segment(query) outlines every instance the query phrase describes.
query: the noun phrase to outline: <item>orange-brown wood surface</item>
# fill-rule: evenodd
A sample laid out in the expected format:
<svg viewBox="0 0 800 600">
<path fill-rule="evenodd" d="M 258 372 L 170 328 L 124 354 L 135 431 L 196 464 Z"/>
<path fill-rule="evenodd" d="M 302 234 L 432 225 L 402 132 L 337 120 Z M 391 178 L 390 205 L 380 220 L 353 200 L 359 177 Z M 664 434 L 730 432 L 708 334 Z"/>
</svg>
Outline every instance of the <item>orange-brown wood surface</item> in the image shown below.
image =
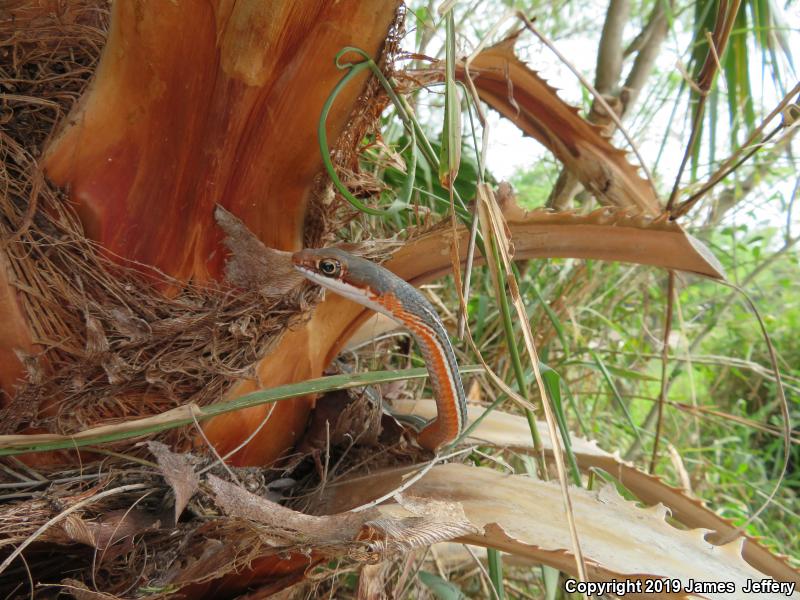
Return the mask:
<svg viewBox="0 0 800 600">
<path fill-rule="evenodd" d="M 332 63 L 342 46 L 355 45 L 376 56 L 395 15 L 395 0 L 370 0 L 267 2 L 260 0 L 198 2 L 191 0 L 152 3 L 126 0 L 114 3 L 110 35 L 91 87 L 47 152 L 45 166 L 48 176 L 59 185 L 69 185 L 88 235 L 119 256 L 156 266 L 174 277 L 201 281 L 220 276 L 223 256 L 219 246 L 220 235 L 211 215 L 217 201 L 239 217 L 268 246 L 288 250 L 300 248 L 306 200 L 321 165 L 315 131 L 323 102 L 342 74 Z M 333 140 L 341 131 L 363 80 L 343 92 L 329 118 L 329 135 Z"/>
<path fill-rule="evenodd" d="M 254 432 L 260 428 L 259 432 L 229 461 L 237 466 L 269 464 L 291 447 L 299 435 L 303 433 L 314 398 L 304 396 L 275 403 L 221 415 L 209 421 L 204 427 L 205 433 L 221 455 L 225 455 L 236 448 Z M 258 381 L 242 380 L 231 389 L 226 399 L 230 400 L 262 388 L 269 388 L 301 381 L 322 374 L 324 356 L 317 352 L 312 341 L 328 339 L 322 331 L 302 325 L 297 329 L 286 333 L 272 353 L 261 362 L 257 370 Z"/>
<path fill-rule="evenodd" d="M 15 289 L 8 280 L 11 274 L 6 255 L 0 251 L 0 341 L 0 390 L 0 405 L 6 403 L 9 398 L 13 397 L 16 383 L 24 374 L 24 368 L 16 353 L 18 351 L 30 353 L 34 350 L 30 332 L 27 327 L 25 317 Z"/>
</svg>

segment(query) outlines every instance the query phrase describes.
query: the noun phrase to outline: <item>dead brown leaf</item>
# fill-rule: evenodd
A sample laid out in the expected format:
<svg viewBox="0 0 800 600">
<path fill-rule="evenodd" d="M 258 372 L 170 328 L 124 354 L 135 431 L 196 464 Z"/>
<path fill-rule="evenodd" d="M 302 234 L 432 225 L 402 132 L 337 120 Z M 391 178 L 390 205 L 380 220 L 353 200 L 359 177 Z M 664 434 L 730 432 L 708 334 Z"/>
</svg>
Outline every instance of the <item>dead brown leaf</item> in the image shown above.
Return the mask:
<svg viewBox="0 0 800 600">
<path fill-rule="evenodd" d="M 306 546 L 317 551 L 335 548 L 347 551 L 351 556 L 363 560 L 372 560 L 377 556 L 396 551 L 405 552 L 464 535 L 476 530 L 465 517 L 463 510 L 457 503 L 426 499 L 422 501 L 414 497 L 398 495 L 396 500 L 405 512 L 397 517 L 374 508 L 359 512 L 344 512 L 323 516 L 309 515 L 287 508 L 211 475 L 208 481 L 217 503 L 228 515 L 252 521 L 265 526 L 264 536 L 271 539 L 274 546 Z"/>
<path fill-rule="evenodd" d="M 718 581 L 732 582 L 738 592 L 751 580 L 762 580 L 766 575 L 746 563 L 741 556 L 741 541 L 715 547 L 706 541 L 704 529 L 680 530 L 666 522 L 667 509 L 662 506 L 641 508 L 619 496 L 614 488 L 608 486 L 599 491 L 571 490 L 573 509 L 590 581 L 608 581 L 615 579 L 679 579 L 685 586 L 692 580 L 701 582 Z M 462 536 L 459 541 L 495 548 L 514 554 L 525 556 L 574 574 L 575 562 L 570 554 L 571 542 L 563 511 L 563 500 L 559 486 L 524 476 L 502 474 L 490 469 L 454 464 L 436 466 L 410 488 L 410 493 L 427 501 L 443 500 L 461 505 L 468 520 L 480 533 Z M 392 469 L 364 476 L 327 489 L 325 509 L 334 513 L 362 504 L 396 487 L 408 470 Z M 396 518 L 408 513 L 400 504 L 390 503 L 377 507 L 381 512 Z M 738 597 L 724 592 L 702 594 L 712 600 Z M 685 598 L 689 594 L 659 594 L 663 598 Z M 631 593 L 625 597 L 652 598 L 653 594 Z M 774 593 L 759 596 L 776 600 L 787 595 Z M 794 592 L 792 598 L 800 598 L 800 592 Z"/>
<path fill-rule="evenodd" d="M 174 453 L 166 445 L 156 441 L 147 441 L 147 447 L 155 457 L 165 479 L 172 489 L 175 497 L 174 516 L 174 522 L 177 523 L 180 516 L 190 500 L 199 487 L 200 481 L 199 476 L 194 468 L 194 460 L 191 455 Z"/>
<path fill-rule="evenodd" d="M 256 290 L 268 297 L 284 295 L 294 289 L 305 281 L 304 277 L 294 269 L 291 260 L 291 253 L 267 247 L 247 228 L 243 222 L 220 205 L 216 205 L 214 216 L 217 223 L 226 235 L 224 242 L 231 254 L 225 264 L 224 273 L 227 280 L 237 287 Z"/>
<path fill-rule="evenodd" d="M 575 108 L 565 103 L 551 86 L 514 54 L 514 45 L 517 39 L 515 35 L 479 53 L 469 64 L 469 72 L 480 98 L 516 125 L 525 133 L 541 143 L 603 204 L 613 205 L 656 217 L 662 212 L 661 205 L 652 186 L 638 174 L 636 167 L 629 163 L 625 152 L 613 146 L 603 134 L 603 130 L 580 116 Z M 444 76 L 443 63 L 425 71 L 412 73 L 415 80 L 442 81 Z M 463 81 L 467 78 L 463 61 L 458 65 L 456 76 Z"/>
<path fill-rule="evenodd" d="M 732 522 L 721 517 L 705 506 L 703 502 L 681 489 L 668 485 L 658 477 L 640 471 L 617 455 L 602 450 L 596 442 L 572 435 L 571 440 L 572 450 L 581 469 L 587 471 L 592 468 L 599 468 L 614 476 L 643 502 L 650 506 L 662 505 L 670 510 L 672 518 L 689 528 L 702 529 L 708 532 L 706 538 L 712 544 L 734 532 L 737 528 Z M 533 451 L 529 426 L 526 418 L 499 411 L 492 411 L 463 443 L 468 444 L 478 443 L 528 452 Z M 785 559 L 772 553 L 754 537 L 745 535 L 742 546 L 742 557 L 754 568 L 780 581 L 794 581 L 800 589 L 800 573 L 791 567 Z M 413 414 L 428 419 L 435 417 L 436 409 L 434 400 L 395 401 L 395 409 L 401 414 Z M 545 450 L 549 455 L 553 451 L 546 423 L 538 422 L 539 433 Z M 471 423 L 483 413 L 484 408 L 472 405 L 468 410 L 468 418 Z"/>
</svg>

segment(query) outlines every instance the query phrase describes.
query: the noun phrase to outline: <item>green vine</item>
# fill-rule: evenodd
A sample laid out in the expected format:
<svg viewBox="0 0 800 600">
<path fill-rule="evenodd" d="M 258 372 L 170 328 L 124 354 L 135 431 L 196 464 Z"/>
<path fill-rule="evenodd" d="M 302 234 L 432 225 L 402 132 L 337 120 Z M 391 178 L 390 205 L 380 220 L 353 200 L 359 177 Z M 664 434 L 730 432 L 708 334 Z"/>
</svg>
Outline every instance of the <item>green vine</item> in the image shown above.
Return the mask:
<svg viewBox="0 0 800 600">
<path fill-rule="evenodd" d="M 376 216 L 390 216 L 409 208 L 414 186 L 417 158 L 417 141 L 415 128 L 392 84 L 368 54 L 357 47 L 345 47 L 335 56 L 335 64 L 338 69 L 348 71 L 333 89 L 322 108 L 318 128 L 318 138 L 324 166 L 335 187 L 344 198 L 359 211 Z M 327 137 L 327 119 L 331 108 L 337 96 L 350 81 L 366 69 L 372 71 L 394 104 L 411 138 L 410 150 L 411 156 L 407 169 L 407 176 L 398 198 L 386 209 L 379 209 L 368 206 L 353 195 L 340 179 L 331 160 Z M 341 57 L 350 51 L 365 58 L 361 63 L 341 62 Z"/>
</svg>

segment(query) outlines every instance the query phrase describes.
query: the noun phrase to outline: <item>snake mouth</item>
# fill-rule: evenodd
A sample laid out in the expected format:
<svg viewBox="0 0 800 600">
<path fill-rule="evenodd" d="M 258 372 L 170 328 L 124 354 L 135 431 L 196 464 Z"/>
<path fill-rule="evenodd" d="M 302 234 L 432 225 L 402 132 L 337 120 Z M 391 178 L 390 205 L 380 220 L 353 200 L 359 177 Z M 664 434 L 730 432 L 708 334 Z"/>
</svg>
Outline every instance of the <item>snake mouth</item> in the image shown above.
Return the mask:
<svg viewBox="0 0 800 600">
<path fill-rule="evenodd" d="M 317 259 L 309 254 L 305 249 L 292 254 L 291 260 L 295 268 L 301 268 L 308 271 L 314 271 L 316 266 Z"/>
</svg>

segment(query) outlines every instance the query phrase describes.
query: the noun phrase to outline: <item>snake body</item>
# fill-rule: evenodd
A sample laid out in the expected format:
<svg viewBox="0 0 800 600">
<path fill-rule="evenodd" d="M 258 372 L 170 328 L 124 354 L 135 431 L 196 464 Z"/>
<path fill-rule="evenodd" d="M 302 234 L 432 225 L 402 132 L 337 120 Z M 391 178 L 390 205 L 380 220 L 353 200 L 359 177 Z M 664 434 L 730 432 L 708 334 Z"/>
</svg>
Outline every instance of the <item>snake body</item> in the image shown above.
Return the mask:
<svg viewBox="0 0 800 600">
<path fill-rule="evenodd" d="M 437 417 L 420 431 L 417 440 L 422 447 L 433 451 L 455 440 L 462 432 L 466 423 L 466 401 L 454 351 L 444 326 L 432 305 L 417 289 L 386 269 L 370 261 L 336 248 L 302 250 L 294 254 L 292 260 L 295 268 L 311 281 L 363 306 L 388 316 L 409 330 L 417 342 L 426 364 L 437 405 Z"/>
</svg>

